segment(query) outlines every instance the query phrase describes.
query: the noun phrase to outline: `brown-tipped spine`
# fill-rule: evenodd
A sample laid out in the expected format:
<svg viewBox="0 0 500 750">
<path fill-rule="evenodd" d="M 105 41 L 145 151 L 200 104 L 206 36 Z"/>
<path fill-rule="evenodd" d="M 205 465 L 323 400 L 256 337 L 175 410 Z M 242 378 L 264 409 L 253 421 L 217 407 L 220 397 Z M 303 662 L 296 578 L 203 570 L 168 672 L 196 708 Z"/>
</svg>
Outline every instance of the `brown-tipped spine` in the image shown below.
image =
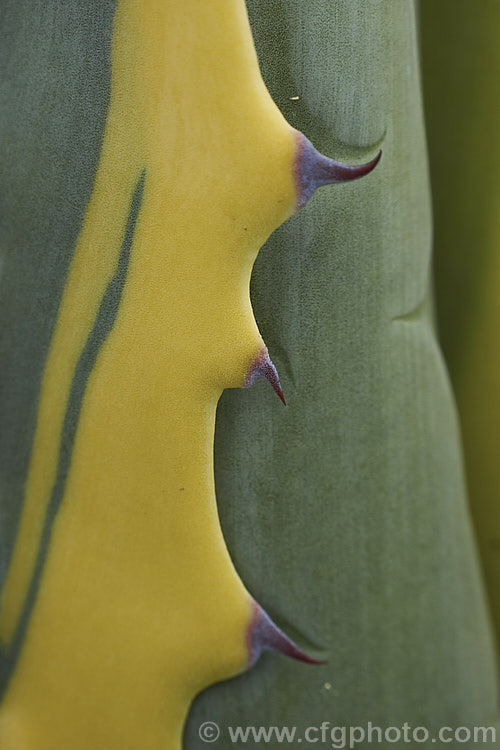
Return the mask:
<svg viewBox="0 0 500 750">
<path fill-rule="evenodd" d="M 348 182 L 362 177 L 370 173 L 377 166 L 382 154 L 381 150 L 374 159 L 364 165 L 352 166 L 341 163 L 327 157 L 318 152 L 307 138 L 301 133 L 297 131 L 298 145 L 295 163 L 295 176 L 297 192 L 297 209 L 302 208 L 312 196 L 318 187 L 329 184 Z"/>
<path fill-rule="evenodd" d="M 248 628 L 247 641 L 249 657 L 248 658 L 248 667 L 251 667 L 258 659 L 263 650 L 273 650 L 294 659 L 310 664 L 323 665 L 327 662 L 314 659 L 297 646 L 271 619 L 263 609 L 254 601 L 252 605 L 253 609 L 252 618 Z"/>
<path fill-rule="evenodd" d="M 249 367 L 243 386 L 245 388 L 252 386 L 258 379 L 265 378 L 270 383 L 284 405 L 286 405 L 277 371 L 275 366 L 270 358 L 267 347 L 263 347 L 259 353 L 252 361 Z"/>
</svg>

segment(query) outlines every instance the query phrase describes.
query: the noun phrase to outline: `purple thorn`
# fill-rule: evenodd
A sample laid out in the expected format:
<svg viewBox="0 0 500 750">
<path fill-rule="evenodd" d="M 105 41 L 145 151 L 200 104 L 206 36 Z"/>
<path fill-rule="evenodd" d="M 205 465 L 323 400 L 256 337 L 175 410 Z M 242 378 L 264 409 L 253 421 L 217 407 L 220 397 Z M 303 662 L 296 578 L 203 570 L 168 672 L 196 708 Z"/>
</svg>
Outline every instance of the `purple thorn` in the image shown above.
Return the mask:
<svg viewBox="0 0 500 750">
<path fill-rule="evenodd" d="M 249 367 L 243 386 L 245 388 L 252 386 L 258 379 L 263 378 L 267 379 L 285 406 L 286 405 L 277 371 L 275 366 L 270 358 L 267 347 L 263 347 L 256 357 L 252 361 Z"/>
<path fill-rule="evenodd" d="M 318 152 L 311 143 L 302 133 L 298 132 L 298 148 L 295 163 L 295 175 L 298 197 L 296 206 L 298 210 L 305 205 L 319 187 L 329 184 L 348 182 L 365 176 L 375 168 L 381 158 L 382 152 L 381 150 L 372 161 L 362 165 L 352 166 L 341 163 L 327 157 Z"/>
<path fill-rule="evenodd" d="M 263 650 L 272 650 L 283 654 L 289 657 L 306 663 L 318 665 L 325 664 L 325 661 L 314 659 L 297 646 L 271 619 L 265 611 L 254 600 L 253 605 L 253 616 L 248 628 L 247 637 L 248 650 L 249 654 L 248 667 L 251 667 L 258 659 Z"/>
</svg>

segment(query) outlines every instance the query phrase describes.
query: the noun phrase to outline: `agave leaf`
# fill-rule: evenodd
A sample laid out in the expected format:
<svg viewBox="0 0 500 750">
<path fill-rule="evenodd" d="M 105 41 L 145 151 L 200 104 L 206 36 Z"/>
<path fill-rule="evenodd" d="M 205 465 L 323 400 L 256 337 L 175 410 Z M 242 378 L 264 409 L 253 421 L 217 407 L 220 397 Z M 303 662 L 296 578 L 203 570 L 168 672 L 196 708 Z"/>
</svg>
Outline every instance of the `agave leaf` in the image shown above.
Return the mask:
<svg viewBox="0 0 500 750">
<path fill-rule="evenodd" d="M 49 318 L 44 349 L 27 348 L 27 359 L 19 364 L 19 341 L 14 337 L 6 352 L 19 367 L 4 373 L 21 384 L 20 394 L 35 400 L 36 425 L 25 448 L 32 448 L 24 475 L 13 495 L 6 493 L 1 505 L 13 510 L 5 553 L 8 567 L 1 593 L 0 646 L 0 743 L 3 748 L 103 747 L 178 746 L 190 700 L 205 686 L 250 667 L 263 650 L 273 649 L 306 662 L 316 662 L 288 638 L 252 598 L 238 577 L 225 547 L 217 517 L 213 477 L 213 440 L 216 402 L 224 387 L 249 386 L 264 376 L 284 401 L 279 378 L 253 318 L 249 295 L 250 273 L 259 248 L 275 227 L 304 205 L 320 185 L 356 180 L 376 167 L 380 154 L 364 164 L 349 166 L 323 156 L 280 113 L 262 82 L 243 0 L 152 2 L 121 0 L 114 7 L 111 40 L 84 36 L 83 51 L 112 60 L 94 82 L 107 109 L 100 141 L 90 194 L 78 194 L 77 237 L 40 238 L 26 258 L 15 251 L 23 242 L 22 229 L 8 201 L 4 219 L 12 244 L 2 248 L 14 257 L 5 277 L 6 299 L 27 329 L 34 323 L 32 311 L 18 309 L 8 290 L 17 288 L 24 264 L 52 269 L 53 257 L 40 251 L 59 239 L 58 252 L 72 260 L 59 278 L 28 277 L 27 291 L 54 297 L 58 312 L 41 307 L 40 314 Z M 81 17 L 57 5 L 37 9 L 45 35 L 31 53 L 43 70 L 44 97 L 36 98 L 37 70 L 20 59 L 11 38 L 34 33 L 24 16 L 37 17 L 34 10 L 8 2 L 4 10 L 7 62 L 20 89 L 27 88 L 26 116 L 32 127 L 53 115 L 50 103 L 60 95 L 53 81 L 82 76 L 79 66 L 57 56 L 57 37 L 67 24 L 73 52 L 77 52 Z M 15 121 L 19 113 L 15 89 L 4 71 L 4 131 L 19 150 Z M 28 162 L 5 174 L 4 190 L 17 192 L 37 178 L 37 170 Z M 27 134 L 53 150 L 53 131 Z M 26 386 L 26 368 L 37 366 L 37 391 Z M 63 181 L 66 162 L 57 160 L 56 179 Z M 16 399 L 2 403 L 8 415 L 19 403 Z M 40 210 L 32 195 L 23 209 Z M 5 465 L 6 485 L 12 478 L 12 466 Z"/>
<path fill-rule="evenodd" d="M 288 410 L 261 383 L 249 392 L 227 394 L 220 410 L 216 459 L 221 515 L 242 580 L 290 636 L 328 666 L 288 668 L 279 658 L 266 655 L 254 676 L 214 690 L 199 702 L 198 714 L 222 723 L 318 724 L 331 716 L 335 722 L 491 722 L 496 699 L 491 647 L 464 500 L 453 406 L 428 312 L 429 211 L 412 8 L 397 1 L 375 4 L 253 0 L 249 4 L 267 83 L 291 124 L 305 129 L 315 146 L 344 161 L 366 162 L 380 140 L 390 156 L 363 185 L 326 187 L 299 216 L 275 235 L 256 270 L 252 294 L 259 323 L 281 375 Z M 136 445 L 101 497 L 91 490 L 79 507 L 97 509 L 86 524 L 65 515 L 58 545 L 50 549 L 52 570 L 62 577 L 68 597 L 55 596 L 42 636 L 33 628 L 38 663 L 23 652 L 22 665 L 33 678 L 17 683 L 17 695 L 31 704 L 28 721 L 14 704 L 1 728 L 12 745 L 54 746 L 53 733 L 72 747 L 89 747 L 88 727 L 98 728 L 100 744 L 145 746 L 176 741 L 190 695 L 209 680 L 200 679 L 200 663 L 209 660 L 211 678 L 229 673 L 245 656 L 244 621 L 231 652 L 218 624 L 229 615 L 232 596 L 220 602 L 220 577 L 203 584 L 206 565 L 195 566 L 188 584 L 177 576 L 140 575 L 157 570 L 173 547 L 189 550 L 175 534 L 167 546 L 150 493 L 131 492 L 130 516 L 109 498 L 130 471 L 148 448 L 159 450 L 157 436 L 177 411 L 161 412 L 147 387 L 131 389 L 123 367 L 109 367 L 110 376 L 93 401 L 91 426 L 122 408 L 125 422 L 139 395 L 148 402 L 136 425 L 155 434 L 150 442 L 133 428 L 127 439 L 107 423 L 96 433 L 110 442 L 105 451 L 93 432 L 90 463 L 78 450 L 62 474 L 79 463 L 81 490 L 84 475 L 108 482 L 110 471 L 89 472 L 89 465 Z M 41 388 L 66 283 L 98 167 L 110 97 L 110 56 L 114 5 L 84 8 L 55 0 L 48 4 L 6 3 L 2 9 L 2 37 L 7 51 L 1 109 L 4 146 L 2 209 L 6 321 L 3 334 L 5 390 L 2 404 L 8 426 L 2 455 L 7 501 L 2 503 L 2 555 L 9 560 L 20 513 Z M 69 301 L 71 325 L 82 325 L 82 314 L 108 308 L 107 324 L 113 325 L 122 281 L 121 265 L 106 264 L 118 245 L 102 239 L 122 225 L 125 257 L 145 188 L 143 147 L 152 131 L 139 129 L 141 137 L 127 141 L 128 127 L 119 128 L 115 187 L 93 199 L 101 218 L 91 250 L 101 249 L 96 275 L 87 283 L 88 264 L 81 264 L 79 279 L 86 294 Z M 134 122 L 160 101 L 140 84 L 123 97 L 124 110 Z M 120 37 L 133 47 L 121 70 L 139 53 L 126 87 L 154 48 L 133 44 L 135 31 L 147 28 L 148 15 Z M 181 599 L 210 615 L 176 624 Z M 155 307 L 167 286 L 160 284 L 145 309 L 142 293 L 130 324 Z M 61 453 L 70 448 L 78 420 L 69 408 Z M 205 521 L 198 502 L 186 537 L 197 528 L 203 552 Z M 143 490 L 168 462 L 146 461 Z M 78 646 L 62 623 L 69 611 L 72 632 L 91 634 Z M 209 631 L 213 650 L 185 647 L 202 636 Z M 109 598 L 103 597 L 95 571 L 110 576 Z M 270 363 L 258 361 L 265 376 L 280 390 Z M 78 360 L 95 364 L 91 339 Z M 121 549 L 121 564 L 95 565 Z M 74 351 L 76 338 L 67 337 L 61 362 Z M 187 739 L 199 747 L 195 713 Z M 173 622 L 184 634 L 177 642 L 166 625 Z M 166 607 L 164 593 L 177 585 L 176 595 Z M 138 363 L 151 375 L 150 359 L 141 355 Z M 266 621 L 256 629 L 272 644 Z M 261 178 L 273 180 L 272 158 Z M 160 653 L 171 670 L 156 669 Z M 114 533 L 101 535 L 103 516 Z M 210 470 L 210 438 L 203 452 Z M 152 221 L 152 231 L 162 231 L 162 221 Z M 53 385 L 58 404 L 65 393 Z M 151 363 L 162 348 L 152 345 Z M 161 692 L 170 681 L 170 700 Z M 218 525 L 211 509 L 207 523 Z M 129 342 L 145 344 L 144 335 Z"/>
<path fill-rule="evenodd" d="M 248 0 L 260 63 L 269 89 L 287 118 L 327 154 L 361 159 L 365 149 L 380 140 L 385 155 L 376 171 L 362 182 L 321 190 L 305 209 L 274 234 L 260 254 L 253 275 L 252 296 L 256 318 L 280 374 L 287 410 L 262 387 L 246 393 L 227 392 L 220 403 L 216 431 L 216 484 L 223 530 L 239 573 L 255 597 L 291 636 L 329 664 L 312 669 L 269 654 L 250 673 L 205 692 L 195 704 L 186 735 L 188 748 L 199 747 L 198 728 L 202 721 L 214 720 L 222 727 L 218 747 L 231 747 L 227 725 L 363 725 L 466 725 L 490 723 L 498 716 L 494 654 L 465 495 L 458 429 L 448 378 L 433 328 L 430 297 L 431 216 L 420 88 L 414 4 L 397 0 L 363 3 L 290 0 Z"/>
</svg>

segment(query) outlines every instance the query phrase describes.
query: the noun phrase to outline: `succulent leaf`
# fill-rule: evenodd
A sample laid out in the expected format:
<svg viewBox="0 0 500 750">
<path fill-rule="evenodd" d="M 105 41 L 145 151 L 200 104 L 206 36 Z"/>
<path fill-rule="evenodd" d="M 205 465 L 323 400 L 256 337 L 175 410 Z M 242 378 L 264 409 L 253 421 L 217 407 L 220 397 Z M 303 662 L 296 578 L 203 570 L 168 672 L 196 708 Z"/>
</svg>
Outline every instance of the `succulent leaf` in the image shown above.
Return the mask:
<svg viewBox="0 0 500 750">
<path fill-rule="evenodd" d="M 282 633 L 255 603 L 234 568 L 219 526 L 213 480 L 213 442 L 216 405 L 222 390 L 266 377 L 284 402 L 280 382 L 255 323 L 249 296 L 250 275 L 257 252 L 269 234 L 292 214 L 314 186 L 331 180 L 320 157 L 303 159 L 304 141 L 282 116 L 262 82 L 243 0 L 185 0 L 178 2 L 119 0 L 115 9 L 111 47 L 110 98 L 95 177 L 70 262 L 41 379 L 36 422 L 19 526 L 2 593 L 0 742 L 2 750 L 72 748 L 175 747 L 191 700 L 203 687 L 244 670 L 263 648 L 273 648 L 304 661 L 314 662 Z M 312 173 L 297 186 L 297 166 Z"/>
</svg>

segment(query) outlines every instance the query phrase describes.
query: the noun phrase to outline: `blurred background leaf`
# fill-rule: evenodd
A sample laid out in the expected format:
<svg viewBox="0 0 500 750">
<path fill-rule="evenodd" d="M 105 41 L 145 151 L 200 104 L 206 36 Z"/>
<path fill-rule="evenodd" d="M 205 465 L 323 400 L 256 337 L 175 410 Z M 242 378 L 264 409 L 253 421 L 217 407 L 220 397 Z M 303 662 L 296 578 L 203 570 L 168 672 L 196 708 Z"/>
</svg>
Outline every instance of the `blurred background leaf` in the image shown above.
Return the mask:
<svg viewBox="0 0 500 750">
<path fill-rule="evenodd" d="M 500 633 L 500 4 L 495 0 L 471 3 L 466 0 L 421 0 L 421 36 L 425 103 L 432 183 L 435 235 L 435 282 L 440 339 L 447 359 L 456 395 L 462 429 L 468 487 L 497 637 Z"/>
</svg>

